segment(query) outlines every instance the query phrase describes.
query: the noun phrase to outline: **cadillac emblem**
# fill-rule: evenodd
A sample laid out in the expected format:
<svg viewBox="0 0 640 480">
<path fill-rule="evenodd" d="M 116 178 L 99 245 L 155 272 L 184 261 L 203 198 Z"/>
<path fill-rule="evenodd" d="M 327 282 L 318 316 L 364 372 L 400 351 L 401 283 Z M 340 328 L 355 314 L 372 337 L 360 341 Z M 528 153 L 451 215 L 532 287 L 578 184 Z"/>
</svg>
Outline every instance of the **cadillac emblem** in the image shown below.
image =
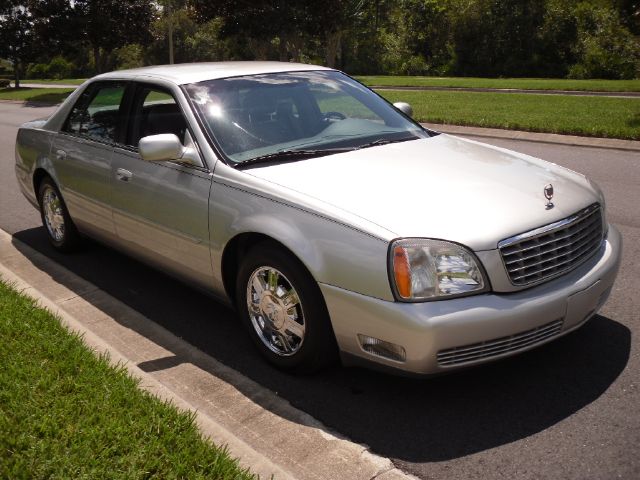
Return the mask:
<svg viewBox="0 0 640 480">
<path fill-rule="evenodd" d="M 554 205 L 552 201 L 551 201 L 554 195 L 554 188 L 552 184 L 549 184 L 544 187 L 544 193 L 545 197 L 547 200 L 546 209 L 550 209 L 554 207 Z"/>
</svg>

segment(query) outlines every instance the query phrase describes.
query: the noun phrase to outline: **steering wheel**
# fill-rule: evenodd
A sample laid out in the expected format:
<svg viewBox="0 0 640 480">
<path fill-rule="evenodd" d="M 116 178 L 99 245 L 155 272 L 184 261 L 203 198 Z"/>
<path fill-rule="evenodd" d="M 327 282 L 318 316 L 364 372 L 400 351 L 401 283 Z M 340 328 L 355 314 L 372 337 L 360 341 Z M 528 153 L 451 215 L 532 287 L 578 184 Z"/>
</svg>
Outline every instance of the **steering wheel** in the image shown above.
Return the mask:
<svg viewBox="0 0 640 480">
<path fill-rule="evenodd" d="M 339 112 L 334 111 L 330 111 L 323 114 L 325 120 L 345 120 L 346 116 L 343 114 Z"/>
</svg>

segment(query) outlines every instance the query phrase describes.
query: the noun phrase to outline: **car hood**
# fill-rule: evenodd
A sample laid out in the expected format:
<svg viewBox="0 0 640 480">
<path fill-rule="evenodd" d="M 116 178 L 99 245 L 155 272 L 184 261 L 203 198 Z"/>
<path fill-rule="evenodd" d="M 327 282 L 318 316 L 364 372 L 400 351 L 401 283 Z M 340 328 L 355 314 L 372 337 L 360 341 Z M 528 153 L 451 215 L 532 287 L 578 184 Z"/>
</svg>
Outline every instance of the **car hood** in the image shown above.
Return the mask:
<svg viewBox="0 0 640 480">
<path fill-rule="evenodd" d="M 383 228 L 399 237 L 423 237 L 445 239 L 463 244 L 477 251 L 495 249 L 500 240 L 561 219 L 600 199 L 598 194 L 584 176 L 554 164 L 521 154 L 469 140 L 442 134 L 431 138 L 381 146 L 290 163 L 252 167 L 244 172 L 278 185 L 284 197 L 288 189 L 309 198 L 309 205 L 317 204 L 321 208 L 330 205 L 335 210 L 358 216 Z M 553 208 L 547 208 L 544 187 L 551 183 L 554 189 Z"/>
</svg>

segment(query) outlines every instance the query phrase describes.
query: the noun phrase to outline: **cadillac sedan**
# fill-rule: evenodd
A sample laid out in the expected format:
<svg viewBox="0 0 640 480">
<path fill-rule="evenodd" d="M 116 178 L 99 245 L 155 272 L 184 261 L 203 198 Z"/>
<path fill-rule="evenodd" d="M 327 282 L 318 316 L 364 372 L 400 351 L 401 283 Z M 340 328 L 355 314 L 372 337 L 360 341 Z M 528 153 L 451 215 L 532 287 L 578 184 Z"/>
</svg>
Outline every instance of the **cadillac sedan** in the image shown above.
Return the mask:
<svg viewBox="0 0 640 480">
<path fill-rule="evenodd" d="M 272 62 L 225 62 L 151 67 L 99 75 L 79 87 L 50 118 L 23 124 L 16 138 L 16 174 L 23 194 L 39 211 L 51 244 L 62 252 L 76 249 L 84 236 L 93 237 L 207 291 L 234 306 L 263 357 L 280 368 L 301 372 L 315 370 L 340 357 L 345 364 L 362 363 L 414 374 L 435 374 L 499 359 L 537 347 L 579 328 L 601 308 L 612 288 L 621 258 L 621 234 L 606 221 L 604 196 L 597 186 L 579 173 L 511 151 L 431 131 L 412 120 L 409 104 L 391 104 L 340 71 L 309 65 Z"/>
</svg>

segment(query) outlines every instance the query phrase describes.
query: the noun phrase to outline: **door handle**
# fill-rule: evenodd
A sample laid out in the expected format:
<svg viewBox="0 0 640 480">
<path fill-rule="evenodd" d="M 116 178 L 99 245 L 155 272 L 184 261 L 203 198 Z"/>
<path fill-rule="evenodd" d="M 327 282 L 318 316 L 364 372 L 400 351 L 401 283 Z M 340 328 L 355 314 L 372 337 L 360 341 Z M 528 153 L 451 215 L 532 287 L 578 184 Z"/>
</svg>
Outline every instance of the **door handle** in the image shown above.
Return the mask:
<svg viewBox="0 0 640 480">
<path fill-rule="evenodd" d="M 55 152 L 56 159 L 59 160 L 63 160 L 65 159 L 67 155 L 65 151 L 60 149 Z"/>
<path fill-rule="evenodd" d="M 132 178 L 132 174 L 131 172 L 127 170 L 122 168 L 118 168 L 116 171 L 116 175 L 117 179 L 126 182 L 130 182 L 128 181 Z"/>
</svg>

